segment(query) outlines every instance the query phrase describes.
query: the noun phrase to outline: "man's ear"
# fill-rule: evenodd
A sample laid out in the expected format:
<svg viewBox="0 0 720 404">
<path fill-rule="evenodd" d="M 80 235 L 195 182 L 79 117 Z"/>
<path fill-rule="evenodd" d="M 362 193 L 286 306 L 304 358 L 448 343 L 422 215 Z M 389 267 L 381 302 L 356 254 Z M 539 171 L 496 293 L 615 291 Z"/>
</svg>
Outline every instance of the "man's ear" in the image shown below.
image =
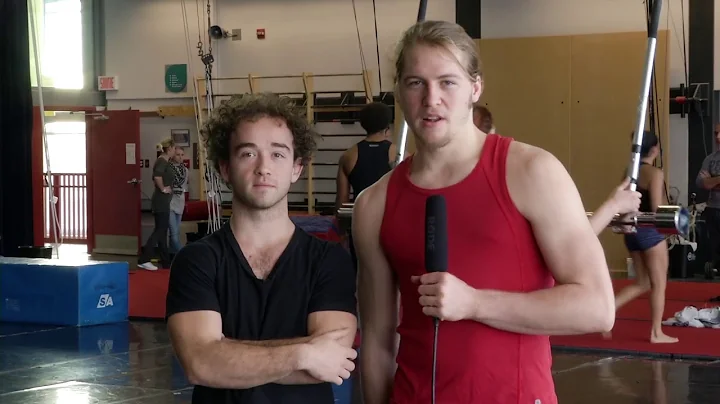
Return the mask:
<svg viewBox="0 0 720 404">
<path fill-rule="evenodd" d="M 220 162 L 219 163 L 220 172 L 219 174 L 226 184 L 230 184 L 229 175 L 229 165 L 227 161 L 222 161 Z"/>
<path fill-rule="evenodd" d="M 484 84 L 482 79 L 481 76 L 477 76 L 475 80 L 472 84 L 473 91 L 472 92 L 472 98 L 473 104 L 477 102 L 480 98 L 484 89 Z"/>
<path fill-rule="evenodd" d="M 292 183 L 296 183 L 302 173 L 304 167 L 302 163 L 302 159 L 301 158 L 297 158 L 294 163 L 293 168 L 292 179 Z"/>
</svg>

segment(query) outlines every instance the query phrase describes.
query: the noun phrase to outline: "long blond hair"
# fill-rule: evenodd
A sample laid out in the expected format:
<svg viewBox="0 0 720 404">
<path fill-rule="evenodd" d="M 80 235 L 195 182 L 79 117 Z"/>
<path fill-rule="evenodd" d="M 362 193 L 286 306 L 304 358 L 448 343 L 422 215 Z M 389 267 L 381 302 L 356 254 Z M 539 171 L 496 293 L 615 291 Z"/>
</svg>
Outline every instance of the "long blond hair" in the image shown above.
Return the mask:
<svg viewBox="0 0 720 404">
<path fill-rule="evenodd" d="M 395 83 L 398 84 L 404 72 L 406 63 L 405 56 L 414 45 L 421 44 L 444 48 L 449 51 L 458 50 L 465 60 L 457 60 L 471 80 L 483 79 L 482 65 L 475 42 L 459 24 L 445 21 L 424 21 L 416 24 L 405 31 L 397 46 L 396 53 L 396 66 Z"/>
</svg>

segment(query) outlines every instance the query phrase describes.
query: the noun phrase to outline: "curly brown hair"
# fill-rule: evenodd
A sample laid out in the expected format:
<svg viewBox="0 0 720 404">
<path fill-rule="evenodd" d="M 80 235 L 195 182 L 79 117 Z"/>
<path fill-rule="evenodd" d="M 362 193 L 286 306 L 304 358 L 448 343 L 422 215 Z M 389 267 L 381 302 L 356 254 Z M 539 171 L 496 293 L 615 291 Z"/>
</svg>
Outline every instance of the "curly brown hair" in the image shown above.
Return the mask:
<svg viewBox="0 0 720 404">
<path fill-rule="evenodd" d="M 241 122 L 254 121 L 263 117 L 278 118 L 284 121 L 292 133 L 293 139 L 294 158 L 301 158 L 301 165 L 307 165 L 316 149 L 316 140 L 317 134 L 308 121 L 303 108 L 298 108 L 292 99 L 272 93 L 249 94 L 236 95 L 224 101 L 211 112 L 200 132 L 208 153 L 208 158 L 213 161 L 215 169 L 220 172 L 220 163 L 229 161 L 231 136 Z"/>
</svg>

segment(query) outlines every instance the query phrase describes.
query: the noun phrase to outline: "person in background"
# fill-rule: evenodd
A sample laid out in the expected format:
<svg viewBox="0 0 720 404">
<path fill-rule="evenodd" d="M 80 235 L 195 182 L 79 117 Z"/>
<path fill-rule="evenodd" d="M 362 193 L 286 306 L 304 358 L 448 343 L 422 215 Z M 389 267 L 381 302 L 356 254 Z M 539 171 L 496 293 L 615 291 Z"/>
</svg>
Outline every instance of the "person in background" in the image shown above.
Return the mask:
<svg viewBox="0 0 720 404">
<path fill-rule="evenodd" d="M 475 103 L 473 107 L 473 121 L 476 127 L 477 127 L 482 131 L 487 134 L 495 134 L 495 129 L 493 116 L 489 109 L 479 103 Z"/>
<path fill-rule="evenodd" d="M 157 267 L 150 261 L 155 252 L 155 248 L 159 246 L 160 262 L 161 267 L 166 268 L 170 268 L 170 260 L 168 254 L 167 242 L 170 214 L 170 205 L 172 198 L 172 185 L 175 175 L 175 170 L 172 165 L 171 162 L 175 154 L 175 145 L 172 139 L 169 138 L 162 141 L 157 147 L 161 153 L 153 165 L 153 175 L 154 190 L 151 201 L 151 207 L 155 222 L 153 231 L 148 239 L 138 260 L 138 267 L 147 270 L 157 270 Z"/>
<path fill-rule="evenodd" d="M 720 148 L 703 159 L 701 168 L 697 176 L 696 183 L 698 187 L 709 191 L 706 208 L 704 209 L 703 216 L 708 230 L 708 234 L 710 245 L 711 261 L 708 276 L 713 277 L 717 272 L 720 267 Z M 715 140 L 716 144 L 720 145 L 720 124 L 715 125 Z"/>
<path fill-rule="evenodd" d="M 360 124 L 367 134 L 365 138 L 344 152 L 339 161 L 336 182 L 336 212 L 344 203 L 348 203 L 355 199 L 362 191 L 373 184 L 392 169 L 393 160 L 397 149 L 390 139 L 392 135 L 391 125 L 393 116 L 391 108 L 386 104 L 379 102 L 373 102 L 364 107 L 360 112 L 359 116 Z M 356 266 L 357 259 L 351 235 L 348 236 L 350 251 Z"/>
<path fill-rule="evenodd" d="M 173 194 L 170 205 L 170 210 L 169 227 L 170 233 L 169 252 L 172 257 L 183 247 L 180 240 L 180 227 L 185 206 L 185 193 L 187 192 L 188 176 L 188 170 L 184 163 L 184 149 L 176 145 L 172 165 L 175 171 L 175 175 L 172 185 Z"/>
<path fill-rule="evenodd" d="M 662 330 L 662 325 L 665 301 L 665 293 L 669 260 L 668 246 L 664 235 L 654 228 L 637 228 L 635 233 L 624 235 L 625 244 L 631 256 L 636 273 L 636 280 L 635 284 L 627 286 L 615 295 L 615 307 L 617 311 L 630 301 L 650 290 L 651 324 L 650 343 L 676 343 L 679 339 L 666 335 Z M 641 195 L 640 212 L 656 212 L 658 205 L 667 205 L 663 170 L 652 165 L 659 154 L 659 145 L 657 136 L 649 131 L 644 131 L 640 153 L 641 159 L 637 185 L 637 190 Z M 610 333 L 606 332 L 603 336 L 610 337 Z"/>
</svg>

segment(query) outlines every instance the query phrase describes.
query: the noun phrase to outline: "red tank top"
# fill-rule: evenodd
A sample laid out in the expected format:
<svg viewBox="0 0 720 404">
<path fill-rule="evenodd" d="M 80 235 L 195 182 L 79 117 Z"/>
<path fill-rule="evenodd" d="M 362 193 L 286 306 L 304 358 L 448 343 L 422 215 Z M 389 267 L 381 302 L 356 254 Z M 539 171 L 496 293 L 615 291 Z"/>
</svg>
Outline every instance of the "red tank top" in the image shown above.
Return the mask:
<svg viewBox="0 0 720 404">
<path fill-rule="evenodd" d="M 383 220 L 380 233 L 380 242 L 392 269 L 397 277 L 401 295 L 402 315 L 398 329 L 401 338 L 391 403 L 398 404 L 430 403 L 431 394 L 433 320 L 422 313 L 416 285 L 411 282 L 411 275 L 424 275 L 424 210 L 427 197 L 434 194 L 443 194 L 447 204 L 449 256 L 449 272 L 475 288 L 519 292 L 528 292 L 553 286 L 554 282 L 536 243 L 529 223 L 515 207 L 507 190 L 505 165 L 511 138 L 488 134 L 478 163 L 471 173 L 459 183 L 442 189 L 426 190 L 413 185 L 408 177 L 412 156 L 396 167 L 389 181 Z M 500 330 L 472 320 L 440 323 L 438 341 L 436 398 L 438 403 L 529 404 L 557 404 L 551 369 L 552 360 L 549 337 L 517 334 Z"/>
</svg>

